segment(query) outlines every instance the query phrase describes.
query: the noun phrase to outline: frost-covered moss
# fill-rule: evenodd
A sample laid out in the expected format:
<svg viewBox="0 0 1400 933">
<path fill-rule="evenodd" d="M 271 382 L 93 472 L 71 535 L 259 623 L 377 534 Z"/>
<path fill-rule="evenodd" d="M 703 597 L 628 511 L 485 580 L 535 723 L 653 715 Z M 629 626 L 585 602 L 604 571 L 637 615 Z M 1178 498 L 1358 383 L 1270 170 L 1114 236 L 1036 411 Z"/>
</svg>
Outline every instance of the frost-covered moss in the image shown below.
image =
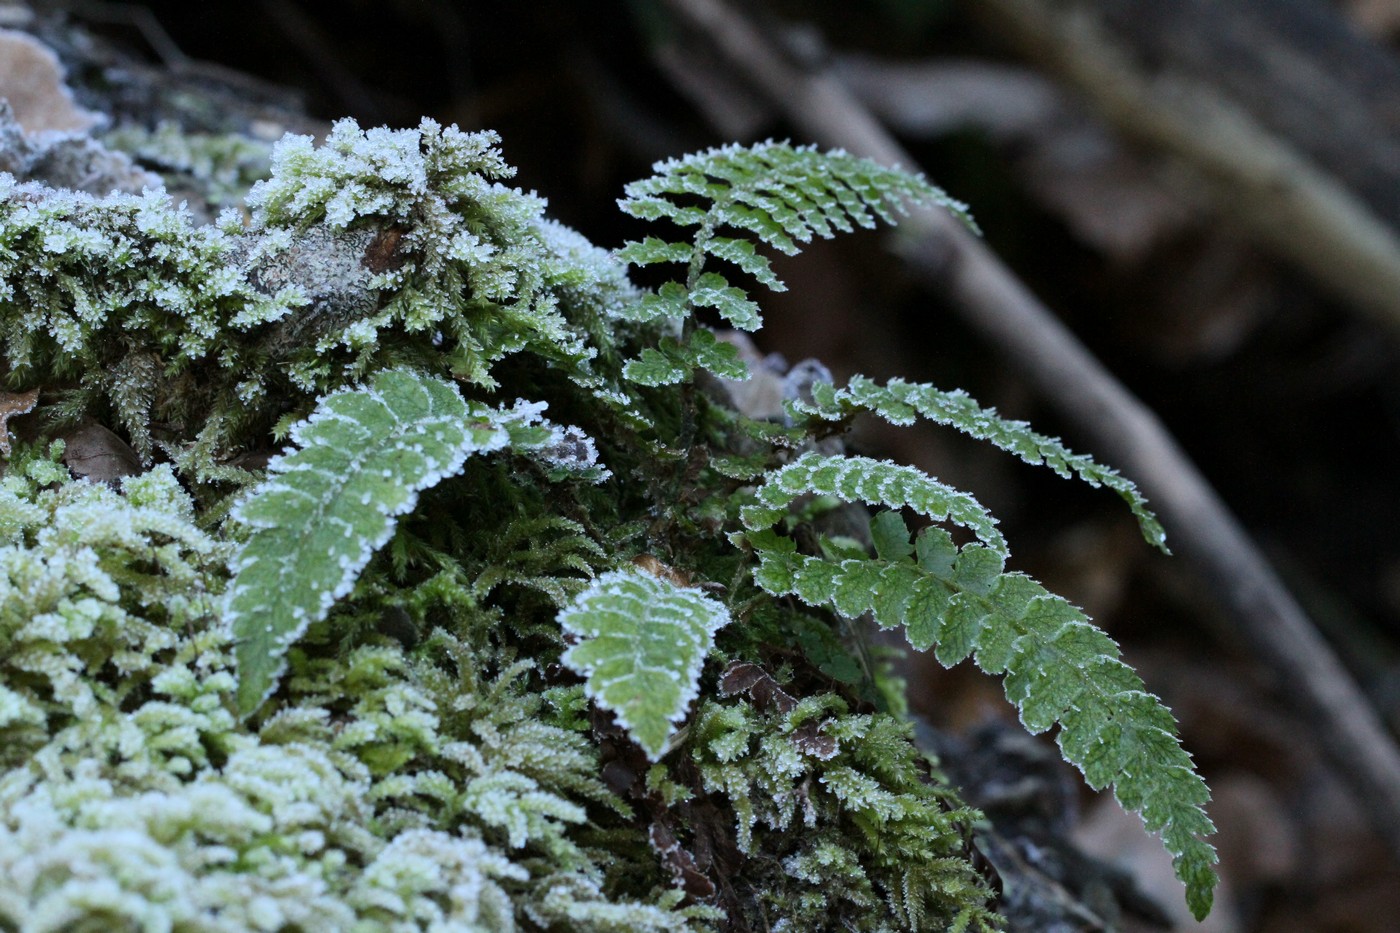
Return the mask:
<svg viewBox="0 0 1400 933">
<path fill-rule="evenodd" d="M 689 926 L 672 893 L 612 882 L 621 857 L 589 844 L 589 835 L 608 822 L 623 827 L 627 809 L 599 780 L 597 755 L 581 732 L 550 723 L 545 698 L 529 686 L 530 661 L 507 665 L 443 631 L 411 657 L 395 642 L 364 644 L 341 657 L 298 652 L 284 702 L 254 729 L 235 717 L 230 637 L 213 609 L 226 580 L 224 547 L 196 526 L 191 502 L 166 465 L 124 481 L 120 492 L 86 482 L 64 481 L 50 458 L 13 466 L 0 484 L 6 524 L 0 563 L 0 925 L 25 930 L 83 929 L 97 923 L 172 930 L 397 929 L 512 929 L 559 924 L 575 930 L 673 930 Z M 646 851 L 639 830 L 630 848 Z"/>
<path fill-rule="evenodd" d="M 703 789 L 727 798 L 735 813 L 737 847 L 750 858 L 756 872 L 746 880 L 750 899 L 746 906 L 755 927 L 794 931 L 817 929 L 961 929 L 995 920 L 980 903 L 982 883 L 964 856 L 968 826 L 975 814 L 959 808 L 953 796 L 932 782 L 927 763 L 913 748 L 908 725 L 887 714 L 853 715 L 840 697 L 828 694 L 778 702 L 768 699 L 766 712 L 751 702 L 705 703 L 692 726 L 693 750 Z"/>
<path fill-rule="evenodd" d="M 199 437 L 197 465 L 205 468 L 263 440 L 270 422 L 380 365 L 398 362 L 493 387 L 492 367 L 507 356 L 525 352 L 589 385 L 600 385 L 589 360 L 612 346 L 607 314 L 633 289 L 608 254 L 543 216 L 544 201 L 498 182 L 511 174 L 491 133 L 468 133 L 427 120 L 415 130 L 363 130 L 342 120 L 319 148 L 307 137 L 288 137 L 271 154 L 271 175 L 247 193 L 247 211 L 225 210 L 216 225 L 199 225 L 190 209 L 157 190 L 97 195 L 54 188 L 0 173 L 0 339 L 5 351 L 4 373 L 11 385 L 43 382 L 68 418 L 87 413 L 116 421 L 148 463 L 158 443 L 174 454 Z"/>
<path fill-rule="evenodd" d="M 926 181 L 852 158 L 773 144 L 727 148 L 664 164 L 622 202 L 629 212 L 698 228 L 692 243 L 648 239 L 611 254 L 545 217 L 543 199 L 514 188 L 496 136 L 425 121 L 404 131 L 337 123 L 323 144 L 290 136 L 269 152 L 265 176 L 211 225 L 201 224 L 257 173 L 255 146 L 117 128 L 111 136 L 205 202 L 181 207 L 162 192 L 86 194 L 0 173 L 0 378 L 40 399 L 0 483 L 0 927 L 36 930 L 108 927 L 183 930 L 934 930 L 996 927 L 986 882 L 970 863 L 971 814 L 913 745 L 893 679 L 871 669 L 848 617 L 904 626 L 918 648 L 949 632 L 1052 722 L 1105 670 L 1095 709 L 1140 717 L 1153 754 L 1184 760 L 1162 711 L 1085 619 L 1052 631 L 1049 594 L 1003 567 L 1005 542 L 973 499 L 906 468 L 808 451 L 848 415 L 819 400 L 789 405 L 785 422 L 743 413 L 711 374 L 743 376 L 739 352 L 693 318 L 704 307 L 742 328 L 758 326 L 757 305 L 705 263 L 725 261 L 772 288 L 780 286 L 754 241 L 780 248 L 897 213 L 906 198 L 942 198 Z M 135 450 L 145 471 L 108 486 L 71 476 L 55 438 L 83 416 Z M 821 530 L 840 500 L 908 506 L 977 531 L 985 543 L 965 546 L 877 517 L 872 541 Z M 1198 778 L 1172 763 L 1177 797 L 1150 812 L 1181 849 L 1196 896 L 1210 893 Z M 624 262 L 681 264 L 687 277 L 650 292 L 630 283 Z M 969 399 L 958 426 L 993 424 Z M 1000 436 L 1019 444 L 1026 427 L 995 420 Z M 1135 775 L 1139 747 L 1111 748 Z"/>
</svg>

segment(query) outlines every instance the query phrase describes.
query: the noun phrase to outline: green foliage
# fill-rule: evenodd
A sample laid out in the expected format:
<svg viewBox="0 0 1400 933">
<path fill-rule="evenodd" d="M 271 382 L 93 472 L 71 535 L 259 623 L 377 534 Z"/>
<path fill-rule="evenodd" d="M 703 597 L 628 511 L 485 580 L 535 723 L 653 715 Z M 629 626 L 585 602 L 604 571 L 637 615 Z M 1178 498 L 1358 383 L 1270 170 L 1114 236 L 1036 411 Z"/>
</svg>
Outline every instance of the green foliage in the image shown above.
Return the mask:
<svg viewBox="0 0 1400 933">
<path fill-rule="evenodd" d="M 765 475 L 757 494 L 757 504 L 745 507 L 742 517 L 746 526 L 754 530 L 771 527 L 784 517 L 795 500 L 808 495 L 824 495 L 897 509 L 907 507 L 936 520 L 948 520 L 972 531 L 985 546 L 1001 556 L 1007 553 L 1005 540 L 995 526 L 997 521 L 971 496 L 938 482 L 915 468 L 856 456 L 826 456 L 809 450 L 790 463 Z"/>
<path fill-rule="evenodd" d="M 733 345 L 720 341 L 709 330 L 697 330 L 685 342 L 669 336 L 661 337 L 656 347 L 645 347 L 636 359 L 628 361 L 623 370 L 624 377 L 632 382 L 651 387 L 670 385 L 687 381 L 696 369 L 704 369 L 722 378 L 743 380 L 749 376 L 747 368 Z"/>
<path fill-rule="evenodd" d="M 1123 495 L 1155 544 L 1161 532 L 1127 480 L 961 395 L 903 383 L 814 386 L 811 401 L 790 403 L 791 425 L 752 421 L 689 382 L 699 368 L 731 379 L 745 375 L 739 352 L 695 316 L 756 330 L 762 313 L 738 281 L 782 289 L 764 253 L 890 219 L 914 201 L 962 209 L 924 180 L 847 155 L 772 143 L 726 147 L 658 165 L 655 177 L 627 187 L 623 210 L 691 229 L 681 243 L 646 237 L 610 254 L 543 216 L 543 200 L 510 187 L 495 136 L 425 122 L 406 131 L 337 123 L 323 144 L 289 136 L 267 155 L 267 175 L 213 226 L 199 224 L 263 170 L 255 149 L 169 130 L 112 136 L 202 201 L 186 211 L 159 191 L 94 197 L 0 175 L 0 373 L 15 390 L 39 389 L 38 443 L 18 443 L 0 482 L 0 926 L 238 929 L 710 930 L 719 927 L 880 930 L 992 929 L 998 923 L 966 843 L 976 817 L 927 766 L 899 717 L 855 704 L 900 711 L 897 683 L 843 642 L 835 615 L 903 627 L 912 645 L 999 675 L 1032 732 L 1058 726 L 1064 754 L 1162 834 L 1199 913 L 1213 885 L 1204 792 L 1166 712 L 1079 611 L 1005 565 L 1008 546 L 976 499 L 906 466 L 810 450 L 857 412 L 938 421 Z M 83 415 L 119 433 L 148 467 L 113 488 L 70 478 L 52 431 Z M 961 548 L 938 526 L 911 536 L 893 512 L 829 537 L 806 533 L 834 501 L 910 510 L 971 533 Z M 684 264 L 678 280 L 645 291 L 627 280 L 625 265 Z M 677 573 L 641 572 L 656 553 Z M 750 882 L 740 891 L 717 876 L 732 870 Z M 579 427 L 546 422 L 546 404 Z"/>
<path fill-rule="evenodd" d="M 738 846 L 751 856 L 759 877 L 749 880 L 761 894 L 751 908 L 755 928 L 781 923 L 796 929 L 913 930 L 994 929 L 997 917 L 974 900 L 979 881 L 961 852 L 963 825 L 973 814 L 956 808 L 928 782 L 927 768 L 909 741 L 909 726 L 888 715 L 852 715 L 843 700 L 830 694 L 783 701 L 774 703 L 705 701 L 692 727 L 694 754 L 705 788 L 725 794 L 735 810 Z"/>
<path fill-rule="evenodd" d="M 1131 508 L 1147 541 L 1166 552 L 1165 533 L 1136 486 L 1116 471 L 1101 465 L 1088 456 L 1071 452 L 1059 440 L 1034 432 L 1026 423 L 1002 418 L 993 410 L 982 408 L 962 390 L 944 391 L 928 385 L 895 379 L 882 386 L 862 376 L 855 376 L 846 387 L 838 390 L 829 383 L 813 384 L 811 402 L 797 399 L 788 403 L 793 413 L 829 421 L 844 420 L 859 411 L 869 411 L 896 425 L 912 424 L 918 416 L 953 428 L 1014 454 L 1029 464 L 1047 466 L 1063 477 L 1074 475 L 1095 487 L 1102 485 L 1118 493 Z"/>
<path fill-rule="evenodd" d="M 730 623 L 729 610 L 703 593 L 639 571 L 621 570 L 601 575 L 557 616 L 564 631 L 581 639 L 561 657 L 561 662 L 587 678 L 586 693 L 600 706 L 611 712 L 652 761 L 660 759 L 675 728 L 699 692 L 699 674 L 717 631 Z"/>
<path fill-rule="evenodd" d="M 593 575 L 597 567 L 608 564 L 609 553 L 592 538 L 578 522 L 558 516 L 536 516 L 520 519 L 501 530 L 491 543 L 487 566 L 477 575 L 472 585 L 473 595 L 479 599 L 487 598 L 498 585 L 509 584 L 542 592 L 556 607 L 562 608 L 585 585 L 585 578 Z"/>
<path fill-rule="evenodd" d="M 286 650 L 313 624 L 324 618 L 335 601 L 347 595 L 373 553 L 391 537 L 396 517 L 413 510 L 419 492 L 460 471 L 467 456 L 503 448 L 511 439 L 503 424 L 512 414 L 465 402 L 451 385 L 400 370 L 386 370 L 362 388 L 342 390 L 322 399 L 315 412 L 289 432 L 299 449 L 274 459 L 268 466 L 269 477 L 235 507 L 233 517 L 253 530 L 231 565 L 234 574 L 223 613 L 238 641 L 241 712 L 251 714 L 275 687 Z"/>
<path fill-rule="evenodd" d="M 713 309 L 727 324 L 741 331 L 756 331 L 763 325 L 758 305 L 721 273 L 705 270 L 709 259 L 723 260 L 772 290 L 786 290 L 765 256 L 756 250 L 754 240 L 792 256 L 800 250 L 798 244 L 863 227 L 874 228 L 877 217 L 891 223 L 911 203 L 935 203 L 954 211 L 971 225 L 963 206 L 920 177 L 847 154 L 772 142 L 751 146 L 731 145 L 655 164 L 653 177 L 627 185 L 619 206 L 630 215 L 647 220 L 666 219 L 679 226 L 697 228 L 690 242 L 670 242 L 654 237 L 626 243 L 615 255 L 634 267 L 673 262 L 687 266 L 685 280 L 670 282 L 626 307 L 625 315 L 633 321 L 686 320 L 701 308 Z M 626 378 L 650 387 L 686 381 L 696 369 L 707 369 L 727 379 L 744 378 L 747 372 L 735 353 L 713 341 L 707 331 L 688 329 L 683 340 L 665 336 L 660 347 L 647 349 L 623 371 Z M 720 235 L 726 228 L 742 235 Z"/>
<path fill-rule="evenodd" d="M 1215 830 L 1202 808 L 1210 794 L 1177 739 L 1172 716 L 1118 657 L 1117 646 L 1072 605 L 1023 574 L 1003 572 L 1005 554 L 979 543 L 957 547 L 948 532 L 936 527 L 924 528 L 912 546 L 899 513 L 885 512 L 875 521 L 873 537 L 879 556 L 836 561 L 799 554 L 794 543 L 753 521 L 745 539 L 761 561 L 753 577 L 764 590 L 777 596 L 794 595 L 813 606 L 828 607 L 853 620 L 869 612 L 882 628 L 903 626 L 910 645 L 921 651 L 935 646 L 937 660 L 949 667 L 970 656 L 989 674 L 1006 674 L 1005 695 L 1019 708 L 1022 722 L 1033 734 L 1060 725 L 1057 741 L 1067 760 L 1078 767 L 1095 790 L 1111 785 L 1124 808 L 1141 813 L 1148 830 L 1159 833 L 1187 890 L 1193 911 L 1202 916 L 1209 909 L 1214 883 L 1215 850 L 1203 838 Z"/>
</svg>

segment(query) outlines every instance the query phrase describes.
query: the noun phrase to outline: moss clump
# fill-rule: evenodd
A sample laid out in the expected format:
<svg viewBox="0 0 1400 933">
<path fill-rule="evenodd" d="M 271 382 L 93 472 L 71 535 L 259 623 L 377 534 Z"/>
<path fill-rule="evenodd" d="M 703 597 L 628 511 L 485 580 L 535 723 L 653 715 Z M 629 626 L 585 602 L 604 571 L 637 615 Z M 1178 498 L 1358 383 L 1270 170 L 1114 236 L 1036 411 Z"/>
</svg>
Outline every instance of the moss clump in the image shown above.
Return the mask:
<svg viewBox="0 0 1400 933">
<path fill-rule="evenodd" d="M 542 693 L 535 663 L 508 659 L 473 613 L 455 611 L 431 585 L 417 595 L 420 610 L 443 614 L 436 631 L 412 652 L 381 637 L 296 652 L 283 696 L 255 727 L 235 717 L 231 638 L 215 611 L 227 581 L 226 548 L 197 526 L 192 504 L 167 465 L 124 480 L 120 491 L 68 477 L 53 459 L 14 462 L 0 486 L 6 523 L 0 573 L 0 921 L 23 929 L 81 929 L 99 923 L 180 930 L 538 928 L 666 930 L 686 928 L 697 912 L 682 910 L 655 867 L 635 861 L 648 850 L 625 805 L 599 781 L 597 754 L 577 725 L 561 724 L 557 706 L 567 695 Z"/>
</svg>

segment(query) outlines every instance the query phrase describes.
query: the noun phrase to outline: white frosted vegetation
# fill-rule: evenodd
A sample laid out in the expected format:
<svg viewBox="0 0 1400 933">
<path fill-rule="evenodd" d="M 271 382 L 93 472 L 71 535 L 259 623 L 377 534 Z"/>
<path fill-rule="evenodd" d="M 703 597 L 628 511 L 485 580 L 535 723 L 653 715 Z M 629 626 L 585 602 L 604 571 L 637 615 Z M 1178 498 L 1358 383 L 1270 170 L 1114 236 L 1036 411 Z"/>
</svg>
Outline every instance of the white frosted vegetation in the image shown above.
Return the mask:
<svg viewBox="0 0 1400 933">
<path fill-rule="evenodd" d="M 900 705 L 888 676 L 852 658 L 836 615 L 903 626 L 912 645 L 1001 674 L 1029 729 L 1060 725 L 1060 744 L 1096 787 L 1112 779 L 1175 853 L 1197 909 L 1210 900 L 1210 853 L 1200 785 L 1164 711 L 1076 609 L 1004 567 L 1006 542 L 974 498 L 900 464 L 802 452 L 860 411 L 945 422 L 1036 462 L 1115 488 L 1150 526 L 1131 483 L 957 394 L 899 383 L 831 389 L 797 366 L 787 421 L 758 422 L 726 408 L 697 371 L 739 380 L 748 370 L 737 348 L 694 319 L 701 310 L 746 331 L 761 326 L 760 308 L 721 268 L 781 290 L 765 253 L 895 217 L 909 201 L 956 205 L 923 180 L 849 156 L 775 144 L 732 146 L 659 164 L 656 177 L 627 187 L 624 211 L 689 227 L 678 243 L 650 237 L 610 254 L 544 217 L 542 198 L 510 188 L 495 136 L 425 122 L 404 131 L 337 123 L 323 145 L 295 136 L 275 146 L 246 207 L 205 226 L 159 191 L 94 198 L 0 176 L 0 344 L 11 383 L 42 388 L 41 417 L 101 420 L 152 470 L 111 487 L 72 480 L 58 455 L 20 442 L 0 485 L 0 927 L 55 929 L 126 925 L 175 930 L 702 930 L 711 918 L 706 850 L 741 853 L 746 889 L 716 895 L 738 922 L 784 929 L 992 929 L 987 892 L 966 858 L 971 814 L 950 808 L 894 715 L 853 715 L 848 699 Z M 873 559 L 857 540 L 822 540 L 817 518 L 835 500 L 910 509 L 969 528 L 978 540 L 960 548 L 939 528 L 912 540 L 896 514 L 875 518 Z M 683 278 L 649 291 L 627 282 L 626 264 L 684 265 Z M 215 173 L 216 162 L 164 145 L 175 171 Z M 663 554 L 686 574 L 628 567 L 639 549 Z"/>
<path fill-rule="evenodd" d="M 521 929 L 527 915 L 543 926 L 566 922 L 581 930 L 686 928 L 685 920 L 671 910 L 607 897 L 600 873 L 568 834 L 585 820 L 584 802 L 617 806 L 596 778 L 597 763 L 580 736 L 539 721 L 539 699 L 521 689 L 528 665 L 516 665 L 492 680 L 468 682 L 454 673 L 479 667 L 467 647 L 441 635 L 454 668 L 408 659 L 398 647 L 363 646 L 343 660 L 298 661 L 287 700 L 258 731 L 249 731 L 236 715 L 230 634 L 212 610 L 225 580 L 224 549 L 194 525 L 192 504 L 167 467 L 124 481 L 121 492 L 81 481 L 50 486 L 54 463 L 40 459 L 10 470 L 0 486 L 14 503 L 10 541 L 0 551 L 0 672 L 0 927 L 39 931 L 107 926 L 190 931 Z M 327 698 L 345 702 L 333 724 Z"/>
<path fill-rule="evenodd" d="M 726 607 L 704 593 L 637 570 L 620 570 L 601 575 L 557 616 L 564 630 L 581 639 L 563 655 L 562 662 L 587 678 L 587 693 L 597 704 L 610 711 L 653 761 L 661 757 L 678 721 L 683 719 L 699 691 L 699 675 L 717 631 L 732 621 Z"/>
</svg>

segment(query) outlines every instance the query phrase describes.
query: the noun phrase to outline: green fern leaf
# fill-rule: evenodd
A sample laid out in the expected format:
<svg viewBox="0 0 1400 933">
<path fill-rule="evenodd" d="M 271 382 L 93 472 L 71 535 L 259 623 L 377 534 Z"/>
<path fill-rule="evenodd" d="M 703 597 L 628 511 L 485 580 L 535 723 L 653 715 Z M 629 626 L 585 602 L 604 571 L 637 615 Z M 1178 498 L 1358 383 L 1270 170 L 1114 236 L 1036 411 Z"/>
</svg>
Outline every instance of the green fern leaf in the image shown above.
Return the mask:
<svg viewBox="0 0 1400 933">
<path fill-rule="evenodd" d="M 936 646 L 935 657 L 949 667 L 971 656 L 987 674 L 1005 674 L 1004 689 L 1029 732 L 1040 733 L 1059 723 L 1057 740 L 1065 756 L 1096 790 L 1111 784 L 1122 806 L 1141 814 L 1148 830 L 1159 833 L 1187 890 L 1188 903 L 1199 918 L 1209 911 L 1215 882 L 1215 850 L 1204 838 L 1215 830 L 1203 808 L 1210 794 L 1177 737 L 1172 715 L 1119 657 L 1117 645 L 1078 609 L 1024 574 L 1004 572 L 1004 552 L 975 542 L 958 548 L 946 530 L 926 527 L 911 549 L 902 519 L 895 512 L 878 515 L 872 527 L 878 558 L 834 561 L 798 553 L 794 542 L 775 533 L 770 511 L 752 508 L 743 518 L 751 530 L 741 536 L 760 559 L 753 578 L 761 588 L 776 596 L 792 595 L 813 606 L 829 608 L 852 620 L 869 612 L 883 629 L 903 625 L 908 642 L 920 651 Z M 806 491 L 832 494 L 841 484 L 824 482 Z M 865 495 L 847 497 L 870 502 Z"/>
<path fill-rule="evenodd" d="M 800 497 L 813 494 L 834 496 L 845 501 L 887 506 L 892 509 L 910 508 L 935 520 L 949 520 L 974 532 L 980 541 L 1000 554 L 1008 553 L 1005 540 L 996 528 L 996 519 L 970 495 L 938 482 L 915 468 L 863 457 L 827 456 L 809 451 L 789 464 L 767 474 L 757 494 L 757 504 L 744 507 L 742 519 L 749 529 L 769 528 L 785 516 L 791 503 Z"/>
<path fill-rule="evenodd" d="M 707 254 L 734 264 L 742 270 L 773 291 L 786 291 L 786 285 L 773 273 L 770 262 L 765 256 L 758 254 L 752 242 L 744 239 L 714 236 L 704 242 L 704 249 Z"/>
<path fill-rule="evenodd" d="M 683 342 L 671 337 L 662 338 L 657 347 L 645 348 L 637 359 L 628 361 L 623 368 L 624 377 L 633 382 L 652 387 L 680 383 L 689 379 L 697 368 L 703 368 L 725 379 L 743 380 L 749 377 L 748 369 L 735 346 L 717 339 L 710 330 L 700 329 L 691 334 L 688 340 Z"/>
<path fill-rule="evenodd" d="M 814 236 L 831 237 L 834 231 L 850 231 L 853 224 L 873 228 L 875 215 L 891 223 L 908 200 L 938 203 L 971 223 L 964 206 L 918 176 L 839 151 L 821 152 L 814 147 L 794 147 L 784 142 L 770 141 L 750 146 L 730 145 L 655 164 L 653 177 L 628 185 L 619 206 L 627 213 L 646 219 L 669 219 L 681 226 L 728 226 L 747 231 L 769 245 L 791 254 L 797 251 L 796 242 L 808 242 Z M 693 205 L 696 199 L 713 202 L 707 210 Z"/>
<path fill-rule="evenodd" d="M 749 299 L 741 289 L 731 286 L 723 276 L 712 272 L 705 272 L 699 276 L 688 297 L 691 304 L 696 307 L 712 307 L 735 328 L 753 332 L 761 327 L 761 318 L 757 304 Z"/>
<path fill-rule="evenodd" d="M 627 243 L 616 255 L 635 266 L 674 261 L 689 266 L 686 287 L 692 306 L 703 306 L 694 296 L 707 294 L 708 285 L 698 280 L 707 255 L 730 262 L 776 291 L 784 287 L 765 258 L 754 251 L 753 239 L 791 255 L 799 251 L 799 244 L 855 227 L 874 227 L 876 215 L 892 224 L 908 203 L 937 203 L 972 224 L 965 207 L 919 176 L 838 151 L 827 152 L 771 141 L 750 146 L 731 145 L 655 164 L 653 177 L 628 184 L 618 206 L 633 216 L 648 220 L 667 219 L 680 226 L 699 227 L 693 243 L 672 243 L 653 237 Z M 730 319 L 734 326 L 751 331 L 762 324 L 755 311 Z M 716 231 L 726 227 L 749 235 L 743 239 L 718 235 Z"/>
<path fill-rule="evenodd" d="M 661 578 L 628 568 L 601 575 L 557 617 L 564 630 L 583 639 L 563 654 L 562 663 L 587 678 L 586 692 L 598 705 L 613 712 L 617 720 L 654 762 L 660 758 L 674 729 L 698 694 L 701 667 L 713 644 L 714 633 L 731 621 L 727 608 L 697 589 L 684 588 Z"/>
<path fill-rule="evenodd" d="M 504 412 L 464 401 L 451 384 L 402 369 L 379 372 L 366 386 L 339 391 L 323 398 L 311 416 L 290 429 L 298 448 L 271 461 L 267 478 L 234 508 L 233 516 L 253 531 L 230 564 L 234 577 L 226 597 L 225 614 L 237 639 L 238 701 L 241 713 L 251 714 L 275 687 L 287 650 L 311 624 L 325 617 L 334 603 L 349 592 L 373 553 L 391 537 L 397 517 L 413 510 L 419 492 L 460 471 L 467 455 L 504 448 L 510 441 L 510 429 L 537 416 L 537 409 Z"/>
<path fill-rule="evenodd" d="M 670 243 L 655 237 L 648 237 L 641 241 L 629 241 L 620 249 L 615 252 L 616 258 L 628 264 L 640 267 L 665 262 L 686 263 L 690 261 L 693 251 L 691 245 L 684 243 Z"/>
<path fill-rule="evenodd" d="M 1063 477 L 1074 475 L 1093 486 L 1107 486 L 1125 500 L 1138 521 L 1145 540 L 1166 552 L 1165 533 L 1154 514 L 1147 507 L 1147 500 L 1130 479 L 1084 455 L 1073 453 L 1058 439 L 1034 432 L 1027 423 L 1003 418 L 992 409 L 983 408 L 963 390 L 943 391 L 931 386 L 894 379 L 883 386 L 863 376 L 855 376 L 846 388 L 838 389 L 826 382 L 813 385 L 811 402 L 796 400 L 788 402 L 792 413 L 832 421 L 845 419 L 860 411 L 871 412 L 896 425 L 910 425 L 920 416 L 990 443 L 1034 465 L 1046 465 Z"/>
<path fill-rule="evenodd" d="M 876 216 L 892 223 L 909 203 L 937 203 L 953 211 L 971 224 L 964 207 L 922 178 L 838 151 L 828 152 L 771 141 L 751 146 L 728 146 L 656 164 L 654 176 L 628 185 L 619 205 L 628 214 L 646 220 L 667 219 L 682 227 L 698 227 L 692 242 L 669 242 L 656 237 L 626 243 L 615 255 L 623 262 L 639 266 L 674 262 L 686 266 L 684 281 L 670 282 L 621 311 L 624 317 L 641 323 L 664 318 L 688 320 L 698 308 L 713 308 L 731 327 L 752 332 L 763 326 L 759 306 L 724 276 L 704 268 L 711 257 L 731 264 L 772 290 L 784 290 L 768 259 L 755 250 L 754 240 L 790 255 L 815 237 L 831 238 L 836 232 L 874 226 Z M 738 366 L 728 353 L 716 353 L 712 343 L 697 348 L 687 327 L 687 338 L 660 348 L 649 348 L 623 370 L 626 378 L 650 387 L 688 380 L 698 367 L 732 379 Z M 720 235 L 723 229 L 743 236 Z"/>
</svg>

